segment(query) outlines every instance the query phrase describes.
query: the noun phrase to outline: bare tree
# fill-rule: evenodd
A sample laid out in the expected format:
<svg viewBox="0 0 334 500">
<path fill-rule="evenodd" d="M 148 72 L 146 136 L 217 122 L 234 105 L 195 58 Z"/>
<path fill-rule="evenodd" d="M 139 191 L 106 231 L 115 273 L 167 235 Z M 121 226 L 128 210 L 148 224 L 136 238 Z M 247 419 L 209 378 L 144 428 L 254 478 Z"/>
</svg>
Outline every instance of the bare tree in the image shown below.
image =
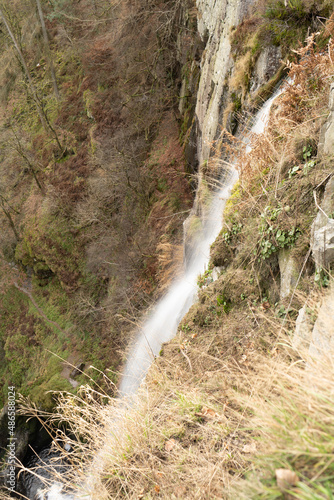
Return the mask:
<svg viewBox="0 0 334 500">
<path fill-rule="evenodd" d="M 49 38 L 47 32 L 45 24 L 44 17 L 41 5 L 40 0 L 36 0 L 37 7 L 42 29 L 45 47 L 45 48 L 47 55 L 49 66 L 53 84 L 54 92 L 57 100 L 59 101 L 60 100 L 60 96 L 57 81 L 53 62 L 52 55 L 49 42 Z"/>
<path fill-rule="evenodd" d="M 63 148 L 60 142 L 57 134 L 50 122 L 42 104 L 38 97 L 36 89 L 24 57 L 19 45 L 7 20 L 2 7 L 0 6 L 0 16 L 5 26 L 9 36 L 13 44 L 25 74 L 28 81 L 29 88 L 36 106 L 39 117 L 42 124 L 46 132 L 50 131 L 54 137 L 60 151 L 63 151 Z"/>
<path fill-rule="evenodd" d="M 17 241 L 20 241 L 20 238 L 11 215 L 10 211 L 15 211 L 13 212 L 18 213 L 9 203 L 7 199 L 0 193 L 0 206 L 9 223 Z"/>
<path fill-rule="evenodd" d="M 40 120 L 44 128 L 47 129 L 47 125 L 44 116 L 40 107 L 40 104 L 35 87 L 30 73 L 19 45 L 7 20 L 4 14 L 3 10 L 0 5 L 0 16 L 7 30 L 9 36 L 14 46 L 17 53 L 25 74 L 27 78 L 30 90 L 36 105 Z"/>
<path fill-rule="evenodd" d="M 23 146 L 18 135 L 12 125 L 11 127 L 15 140 L 15 144 L 14 142 L 13 148 L 18 152 L 25 162 L 29 170 L 34 178 L 37 185 L 43 195 L 45 194 L 45 191 L 37 175 L 36 169 L 33 164 Z"/>
</svg>

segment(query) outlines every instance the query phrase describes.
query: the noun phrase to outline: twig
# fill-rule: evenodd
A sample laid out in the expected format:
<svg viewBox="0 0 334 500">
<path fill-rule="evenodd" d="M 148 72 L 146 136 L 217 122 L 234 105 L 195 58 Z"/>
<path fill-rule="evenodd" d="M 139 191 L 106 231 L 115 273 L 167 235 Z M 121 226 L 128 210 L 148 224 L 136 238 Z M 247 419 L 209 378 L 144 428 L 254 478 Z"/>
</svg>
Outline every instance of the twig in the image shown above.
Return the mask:
<svg viewBox="0 0 334 500">
<path fill-rule="evenodd" d="M 180 350 L 182 354 L 185 358 L 187 361 L 189 365 L 191 373 L 193 371 L 191 363 L 189 358 L 182 348 L 180 346 Z"/>
<path fill-rule="evenodd" d="M 324 184 L 334 173 L 333 171 L 332 173 L 328 174 L 323 181 L 322 181 L 316 186 L 314 190 L 316 190 Z"/>
<path fill-rule="evenodd" d="M 324 214 L 327 219 L 329 219 L 329 217 L 319 205 L 317 201 L 316 193 L 315 189 L 313 192 L 315 204 L 319 211 L 320 211 Z"/>
<path fill-rule="evenodd" d="M 152 219 L 154 219 L 158 220 L 170 218 L 180 214 L 182 214 L 190 212 L 192 210 L 183 210 L 185 211 L 181 211 L 167 216 L 161 217 L 152 217 Z"/>
</svg>

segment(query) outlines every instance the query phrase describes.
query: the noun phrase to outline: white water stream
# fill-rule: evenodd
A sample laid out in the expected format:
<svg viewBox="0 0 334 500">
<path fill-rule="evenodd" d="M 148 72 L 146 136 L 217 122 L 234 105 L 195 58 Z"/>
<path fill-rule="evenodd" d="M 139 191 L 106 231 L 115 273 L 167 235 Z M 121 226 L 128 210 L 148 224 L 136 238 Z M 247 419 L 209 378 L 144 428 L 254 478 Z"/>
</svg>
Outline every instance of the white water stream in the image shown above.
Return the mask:
<svg viewBox="0 0 334 500">
<path fill-rule="evenodd" d="M 167 293 L 158 303 L 148 317 L 143 327 L 139 331 L 129 354 L 119 389 L 122 396 L 129 396 L 135 393 L 145 376 L 155 356 L 159 354 L 162 344 L 170 340 L 175 336 L 179 322 L 193 304 L 197 289 L 197 277 L 204 272 L 209 262 L 210 252 L 210 247 L 217 237 L 222 227 L 222 216 L 225 204 L 238 177 L 236 170 L 232 167 L 227 167 L 221 175 L 220 183 L 222 187 L 214 194 L 209 211 L 204 220 L 202 229 L 198 244 L 192 249 L 192 253 L 188 259 L 190 263 L 183 275 L 172 285 Z M 249 142 L 253 134 L 262 134 L 268 120 L 270 109 L 273 102 L 282 91 L 280 88 L 263 106 L 255 117 L 249 136 L 244 139 L 247 154 L 251 149 Z"/>
<path fill-rule="evenodd" d="M 193 304 L 197 290 L 197 277 L 204 272 L 209 262 L 210 252 L 210 247 L 218 235 L 222 227 L 222 216 L 225 204 L 238 177 L 236 170 L 231 167 L 224 170 L 220 179 L 221 189 L 214 193 L 210 207 L 202 225 L 201 238 L 188 259 L 190 263 L 181 277 L 173 283 L 166 294 L 149 313 L 144 325 L 138 332 L 130 350 L 127 362 L 125 366 L 119 390 L 122 398 L 129 397 L 135 394 L 155 357 L 159 354 L 162 344 L 170 340 L 175 336 L 179 322 Z M 251 151 L 250 138 L 255 134 L 261 134 L 264 130 L 269 117 L 270 109 L 273 102 L 282 91 L 281 87 L 263 106 L 254 118 L 254 123 L 248 136 L 244 140 L 247 152 Z M 55 483 L 47 494 L 40 493 L 39 500 L 86 500 L 90 498 L 90 484 L 92 478 L 88 471 L 85 489 L 86 493 L 70 495 L 61 493 L 61 485 Z M 103 455 L 104 451 L 102 448 L 97 454 L 91 469 L 97 470 L 103 467 Z M 116 436 L 115 428 L 117 424 L 114 419 L 110 432 Z"/>
</svg>

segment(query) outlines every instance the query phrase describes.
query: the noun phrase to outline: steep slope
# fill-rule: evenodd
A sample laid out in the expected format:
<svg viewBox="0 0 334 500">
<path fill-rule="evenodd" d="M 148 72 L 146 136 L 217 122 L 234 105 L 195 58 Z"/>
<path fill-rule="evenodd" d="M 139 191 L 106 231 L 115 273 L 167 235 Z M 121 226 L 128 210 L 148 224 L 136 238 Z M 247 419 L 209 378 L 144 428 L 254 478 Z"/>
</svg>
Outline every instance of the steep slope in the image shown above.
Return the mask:
<svg viewBox="0 0 334 500">
<path fill-rule="evenodd" d="M 111 395 L 115 387 L 101 375 L 101 370 L 109 370 L 115 382 L 133 326 L 143 312 L 169 283 L 171 274 L 181 264 L 182 224 L 193 202 L 180 136 L 177 91 L 180 84 L 181 68 L 200 55 L 201 47 L 195 32 L 194 16 L 187 8 L 187 2 L 104 2 L 41 2 L 49 44 L 44 39 L 37 4 L 28 0 L 18 0 L 11 3 L 1 1 L 1 123 L 0 216 L 2 229 L 0 239 L 0 352 L 1 408 L 7 401 L 9 387 L 13 387 L 45 410 L 50 410 L 55 402 L 51 390 L 75 392 L 86 376 L 99 383 Z M 18 447 L 18 458 L 23 459 L 28 439 L 36 439 L 36 423 L 28 426 L 18 417 L 18 435 L 23 433 L 22 446 Z M 6 406 L 1 417 L 0 444 L 5 445 L 7 438 Z M 54 69 L 59 97 L 54 88 L 51 65 Z"/>
<path fill-rule="evenodd" d="M 212 249 L 212 264 L 199 280 L 199 299 L 181 323 L 176 339 L 164 347 L 141 392 L 142 401 L 127 417 L 116 448 L 113 437 L 105 461 L 105 473 L 95 478 L 96 499 L 126 495 L 130 498 L 221 498 L 228 495 L 232 484 L 251 465 L 261 427 L 254 415 L 255 408 L 268 402 L 271 392 L 279 396 L 290 389 L 288 380 L 281 389 L 276 374 L 265 380 L 267 365 L 274 375 L 276 358 L 285 372 L 291 362 L 305 359 L 303 355 L 281 345 L 291 343 L 297 315 L 308 295 L 307 312 L 315 322 L 319 292 L 330 283 L 327 269 L 310 259 L 311 226 L 332 170 L 332 145 L 318 147 L 320 130 L 326 116 L 332 71 L 332 17 L 320 35 L 297 52 L 287 52 L 310 31 L 321 29 L 322 17 L 331 15 L 331 3 L 304 2 L 257 4 L 198 1 L 198 25 L 201 41 L 195 37 L 193 5 L 187 11 L 178 11 L 179 2 L 170 2 L 162 20 L 160 5 L 118 8 L 126 21 L 116 44 L 108 29 L 92 42 L 93 57 L 82 55 L 85 71 L 73 89 L 71 80 L 62 84 L 69 96 L 55 122 L 68 132 L 64 154 L 44 170 L 42 178 L 49 191 L 24 198 L 25 205 L 15 259 L 35 271 L 32 284 L 12 266 L 6 266 L 9 280 L 4 303 L 5 360 L 20 353 L 21 362 L 31 359 L 27 338 L 15 325 L 16 336 L 8 334 L 19 309 L 24 317 L 15 321 L 26 324 L 30 319 L 31 295 L 57 332 L 56 352 L 61 352 L 69 338 L 68 354 L 78 351 L 103 369 L 107 358 L 118 364 L 119 332 L 136 319 L 152 297 L 159 274 L 154 269 L 160 256 L 162 283 L 171 277 L 169 264 L 180 241 L 180 226 L 173 223 L 190 208 L 188 187 L 183 184 L 182 164 L 173 112 L 173 80 L 179 73 L 181 132 L 190 174 L 198 171 L 197 196 L 187 227 L 193 227 L 205 216 L 211 191 L 223 163 L 240 154 L 240 144 L 231 134 L 244 126 L 245 118 L 270 91 L 286 69 L 294 81 L 278 101 L 266 134 L 254 143 L 251 155 L 239 157 L 240 181 L 224 213 L 224 228 Z M 88 389 L 82 401 L 62 396 L 61 414 L 53 419 L 65 420 L 74 437 L 72 459 L 80 471 L 86 457 L 88 463 L 101 443 L 109 443 L 100 422 L 115 418 L 112 409 L 99 404 L 108 401 L 111 383 L 102 377 L 103 398 Z M 298 465 L 309 496 L 300 496 L 300 489 L 292 492 L 296 498 L 309 498 L 329 474 L 318 450 L 309 462 L 306 448 Z M 53 378 L 26 382 L 37 403 L 53 405 L 39 398 L 42 388 L 59 389 L 59 364 Z M 150 32 L 159 34 L 158 54 L 164 54 L 164 42 L 174 40 L 166 59 L 141 47 L 150 41 Z M 45 330 L 44 316 L 39 314 L 31 329 L 31 337 L 52 338 Z M 258 491 L 253 498 L 279 498 L 280 493 L 270 470 L 268 482 L 274 497 Z M 68 114 L 79 98 L 86 111 L 71 125 L 74 116 Z M 144 40 L 133 47 L 132 26 L 140 27 Z M 293 469 L 296 460 L 281 452 L 277 461 Z M 116 73 L 104 61 L 105 40 L 113 47 L 106 60 L 120 68 Z M 125 56 L 119 59 L 111 52 L 124 53 L 130 43 L 135 70 Z M 174 35 L 182 12 L 186 33 Z M 88 123 L 83 144 L 78 144 L 82 121 Z M 13 360 L 21 378 L 30 371 Z M 288 56 L 294 62 L 281 65 L 280 58 Z M 319 467 L 320 472 L 314 480 L 311 467 Z M 332 386 L 323 383 L 325 399 Z M 88 410 L 81 428 L 82 406 Z M 305 372 L 296 370 L 296 381 L 301 380 Z M 72 61 L 74 76 L 81 63 Z M 175 66 L 175 49 L 182 68 Z M 198 83 L 196 106 L 192 97 Z M 255 393 L 255 403 L 244 404 Z M 106 80 L 99 81 L 98 67 Z M 76 171 L 87 163 L 87 171 Z M 205 47 L 199 66 L 200 52 Z"/>
<path fill-rule="evenodd" d="M 1 42 L 2 46 L 1 193 L 1 291 L 1 378 L 3 387 L 2 402 L 6 401 L 7 385 L 15 385 L 18 390 L 46 408 L 52 404 L 51 396 L 44 393 L 49 389 L 72 389 L 68 379 L 63 378 L 61 361 L 47 353 L 45 348 L 75 364 L 115 370 L 121 361 L 119 350 L 127 343 L 127 336 L 137 318 L 167 283 L 173 266 L 177 267 L 183 222 L 192 200 L 179 136 L 176 94 L 182 65 L 199 50 L 195 37 L 191 37 L 193 22 L 180 3 L 167 2 L 164 6 L 149 1 L 144 7 L 139 3 L 81 2 L 80 7 L 67 2 L 42 5 L 50 41 L 50 50 L 44 45 L 37 9 L 31 9 L 30 3 L 23 0 L 3 7 Z M 17 54 L 6 26 L 16 38 L 27 71 L 23 71 L 16 59 Z M 53 60 L 60 98 L 54 93 L 49 66 L 49 57 Z M 180 22 L 189 35 L 187 41 L 182 30 L 178 37 L 174 28 Z M 38 366 L 31 361 L 37 357 L 41 360 Z"/>
</svg>

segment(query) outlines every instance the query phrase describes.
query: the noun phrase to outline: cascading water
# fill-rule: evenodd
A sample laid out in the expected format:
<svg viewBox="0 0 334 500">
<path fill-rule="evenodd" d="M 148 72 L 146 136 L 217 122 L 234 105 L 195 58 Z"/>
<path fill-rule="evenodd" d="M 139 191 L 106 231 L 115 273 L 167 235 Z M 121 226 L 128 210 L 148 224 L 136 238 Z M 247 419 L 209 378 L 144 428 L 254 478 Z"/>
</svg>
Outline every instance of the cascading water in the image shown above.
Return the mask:
<svg viewBox="0 0 334 500">
<path fill-rule="evenodd" d="M 200 232 L 201 236 L 187 259 L 189 263 L 183 276 L 172 285 L 167 293 L 159 302 L 148 318 L 131 349 L 123 374 L 119 390 L 122 396 L 129 396 L 135 393 L 146 374 L 155 356 L 159 354 L 162 344 L 170 340 L 175 335 L 179 322 L 192 305 L 197 291 L 197 280 L 199 275 L 203 273 L 209 261 L 210 247 L 221 229 L 223 209 L 230 192 L 238 177 L 235 169 L 231 168 L 225 175 L 222 189 L 215 193 L 208 213 L 203 222 L 203 226 Z"/>
<path fill-rule="evenodd" d="M 138 332 L 136 340 L 131 349 L 123 374 L 119 390 L 122 396 L 128 396 L 135 393 L 146 374 L 155 356 L 159 354 L 162 344 L 170 340 L 175 336 L 178 324 L 193 303 L 197 290 L 197 280 L 199 275 L 203 273 L 209 262 L 211 244 L 215 241 L 222 227 L 222 215 L 226 201 L 238 177 L 237 172 L 232 166 L 222 173 L 220 181 L 221 188 L 214 194 L 208 214 L 202 222 L 203 226 L 197 244 L 191 249 L 187 258 L 188 264 L 183 276 L 173 284 L 165 296 L 160 300 L 155 308 L 149 315 L 142 329 Z M 272 103 L 282 91 L 281 87 L 263 106 L 255 117 L 249 136 L 245 138 L 246 152 L 251 150 L 249 143 L 251 136 L 263 133 L 269 114 Z"/>
<path fill-rule="evenodd" d="M 194 302 L 197 290 L 197 278 L 204 271 L 208 264 L 210 255 L 210 247 L 221 230 L 223 209 L 231 191 L 238 177 L 237 172 L 232 166 L 224 171 L 220 180 L 221 188 L 214 194 L 207 214 L 202 223 L 202 229 L 200 233 L 200 238 L 187 258 L 188 264 L 184 273 L 179 279 L 172 284 L 168 292 L 157 304 L 149 314 L 143 326 L 138 332 L 129 354 L 120 385 L 119 391 L 121 398 L 130 397 L 135 394 L 155 357 L 159 354 L 162 344 L 172 339 L 176 333 L 178 324 Z M 56 482 L 48 492 L 44 494 L 37 490 L 37 495 L 35 498 L 36 488 L 32 479 L 27 489 L 27 498 L 32 500 L 36 498 L 46 500 L 81 500 L 90 498 L 89 487 L 90 477 L 88 472 L 86 485 L 81 489 L 86 491 L 86 494 L 75 493 L 71 495 L 61 492 L 62 486 Z M 244 140 L 247 153 L 252 149 L 249 142 L 252 135 L 263 133 L 269 116 L 271 106 L 273 102 L 283 89 L 281 87 L 263 106 L 254 118 L 254 123 L 248 136 Z M 92 467 L 96 470 L 103 467 L 103 449 L 98 451 Z M 110 432 L 116 435 L 117 423 L 114 419 L 110 427 Z"/>
</svg>

